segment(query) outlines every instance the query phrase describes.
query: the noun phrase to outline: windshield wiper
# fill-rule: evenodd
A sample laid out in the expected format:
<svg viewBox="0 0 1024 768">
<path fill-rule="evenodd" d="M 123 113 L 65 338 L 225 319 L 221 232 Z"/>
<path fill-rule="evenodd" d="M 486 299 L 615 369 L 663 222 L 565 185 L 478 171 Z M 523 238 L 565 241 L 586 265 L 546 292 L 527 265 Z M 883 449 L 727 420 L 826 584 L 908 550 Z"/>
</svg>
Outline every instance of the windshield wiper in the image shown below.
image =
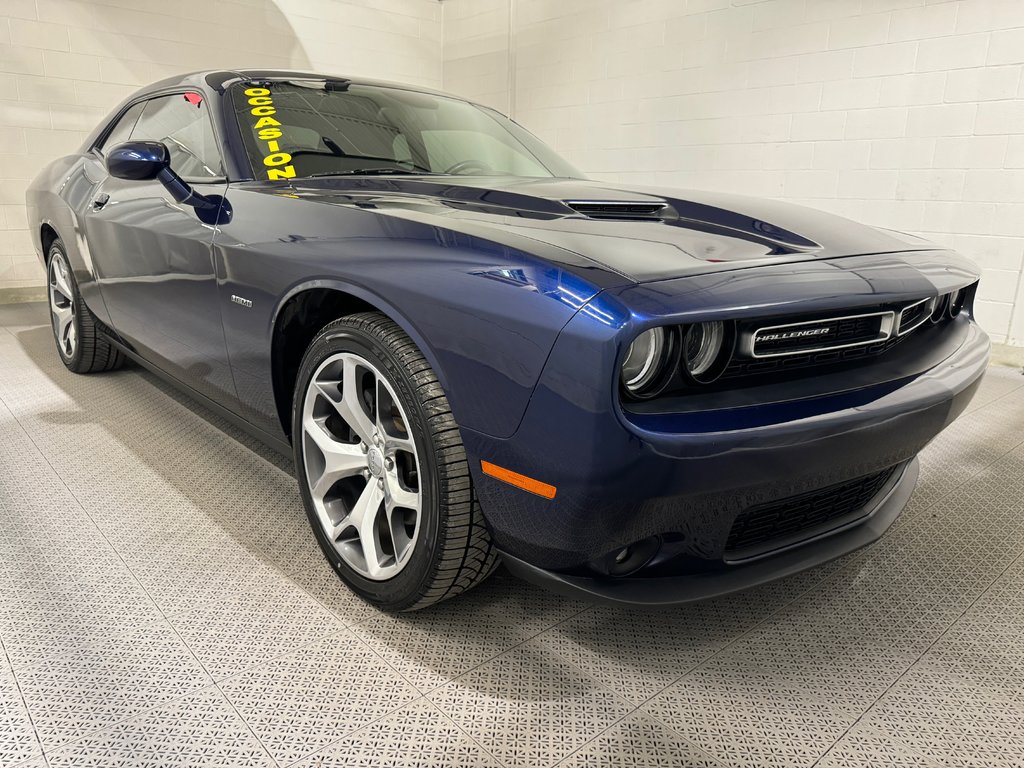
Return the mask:
<svg viewBox="0 0 1024 768">
<path fill-rule="evenodd" d="M 364 168 L 362 169 L 357 169 L 316 173 L 305 176 L 306 178 L 358 175 L 442 175 L 435 172 L 400 168 Z"/>
</svg>

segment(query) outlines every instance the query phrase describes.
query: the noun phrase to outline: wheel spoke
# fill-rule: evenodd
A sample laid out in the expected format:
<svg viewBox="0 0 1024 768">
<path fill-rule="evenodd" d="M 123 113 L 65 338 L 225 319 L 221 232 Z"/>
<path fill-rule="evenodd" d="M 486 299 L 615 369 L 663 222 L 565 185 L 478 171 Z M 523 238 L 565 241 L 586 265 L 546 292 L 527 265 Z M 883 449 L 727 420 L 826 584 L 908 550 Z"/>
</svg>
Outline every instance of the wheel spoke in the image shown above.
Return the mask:
<svg viewBox="0 0 1024 768">
<path fill-rule="evenodd" d="M 371 419 L 364 411 L 361 399 L 361 391 L 357 377 L 357 367 L 354 361 L 346 359 L 344 363 L 341 401 L 335 403 L 335 407 L 339 414 L 361 440 L 370 445 L 375 431 L 374 424 L 375 418 Z"/>
<path fill-rule="evenodd" d="M 308 416 L 304 423 L 304 429 L 324 457 L 324 468 L 318 479 L 310 478 L 312 496 L 321 500 L 334 484 L 343 478 L 357 475 L 368 466 L 366 456 L 358 445 L 353 445 L 340 442 L 334 439 L 317 420 Z"/>
<path fill-rule="evenodd" d="M 389 457 L 394 457 L 395 453 L 400 451 L 409 453 L 415 455 L 416 451 L 414 442 L 411 437 L 407 438 L 400 438 L 385 434 L 385 455 Z"/>
<path fill-rule="evenodd" d="M 77 331 L 73 322 L 70 322 L 68 329 L 67 337 L 68 347 L 68 352 L 69 356 L 73 354 L 77 343 Z"/>
<path fill-rule="evenodd" d="M 386 456 L 393 458 L 396 452 L 403 451 L 415 455 L 416 451 L 414 443 L 410 436 L 400 436 L 392 434 L 397 428 L 395 424 L 384 424 L 385 418 L 391 420 L 391 414 L 385 415 L 380 403 L 397 403 L 397 396 L 386 382 L 379 378 L 377 395 L 378 411 L 376 425 L 378 431 L 384 441 L 384 452 Z"/>
<path fill-rule="evenodd" d="M 65 272 L 65 268 L 62 262 L 54 264 L 53 272 L 57 289 L 69 302 L 72 301 L 72 292 Z"/>
<path fill-rule="evenodd" d="M 419 511 L 419 495 L 418 491 L 413 491 L 402 488 L 396 475 L 388 473 L 385 480 L 385 500 L 389 513 L 394 507 L 398 507 Z"/>
<path fill-rule="evenodd" d="M 74 340 L 73 335 L 74 331 L 73 318 L 73 314 L 70 307 L 57 307 L 53 309 L 57 316 L 58 322 L 58 338 L 65 347 L 69 343 L 73 345 Z"/>
<path fill-rule="evenodd" d="M 346 527 L 351 526 L 356 529 L 366 568 L 371 578 L 379 578 L 387 564 L 385 560 L 391 556 L 384 554 L 379 537 L 378 519 L 384 495 L 376 480 L 371 479 L 357 501 L 347 519 Z"/>
</svg>

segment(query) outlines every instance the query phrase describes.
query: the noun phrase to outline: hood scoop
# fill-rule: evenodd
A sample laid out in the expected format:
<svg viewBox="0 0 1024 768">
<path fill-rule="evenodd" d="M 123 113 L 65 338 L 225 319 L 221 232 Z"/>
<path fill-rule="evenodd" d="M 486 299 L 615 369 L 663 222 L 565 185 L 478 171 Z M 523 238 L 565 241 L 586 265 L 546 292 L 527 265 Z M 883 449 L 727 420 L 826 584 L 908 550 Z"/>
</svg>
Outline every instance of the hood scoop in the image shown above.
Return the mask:
<svg viewBox="0 0 1024 768">
<path fill-rule="evenodd" d="M 667 202 L 596 201 L 568 200 L 565 204 L 576 212 L 593 219 L 630 220 L 648 220 L 663 221 L 669 218 L 675 218 L 674 212 Z"/>
</svg>

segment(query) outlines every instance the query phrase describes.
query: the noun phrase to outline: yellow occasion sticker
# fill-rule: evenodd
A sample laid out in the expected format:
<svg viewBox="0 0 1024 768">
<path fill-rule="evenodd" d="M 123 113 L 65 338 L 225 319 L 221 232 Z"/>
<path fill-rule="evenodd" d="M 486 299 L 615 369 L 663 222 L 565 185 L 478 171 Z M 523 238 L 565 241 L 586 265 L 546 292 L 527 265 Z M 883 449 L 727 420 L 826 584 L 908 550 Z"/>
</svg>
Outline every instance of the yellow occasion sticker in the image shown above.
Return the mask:
<svg viewBox="0 0 1024 768">
<path fill-rule="evenodd" d="M 259 140 L 266 142 L 266 150 L 263 161 L 269 180 L 281 180 L 293 178 L 297 175 L 295 169 L 291 164 L 292 158 L 289 153 L 280 151 L 280 146 L 277 140 L 282 137 L 281 123 L 273 118 L 276 113 L 270 89 L 257 87 L 247 89 L 243 92 L 248 99 L 251 114 L 258 118 L 252 127 Z"/>
</svg>

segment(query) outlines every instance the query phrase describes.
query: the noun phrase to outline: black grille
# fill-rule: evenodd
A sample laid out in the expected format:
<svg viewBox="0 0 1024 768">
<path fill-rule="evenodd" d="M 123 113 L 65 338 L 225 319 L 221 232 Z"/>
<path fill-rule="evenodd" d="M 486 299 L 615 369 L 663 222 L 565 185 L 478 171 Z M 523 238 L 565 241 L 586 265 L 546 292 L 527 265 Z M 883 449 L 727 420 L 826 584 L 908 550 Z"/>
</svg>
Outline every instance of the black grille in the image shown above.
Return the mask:
<svg viewBox="0 0 1024 768">
<path fill-rule="evenodd" d="M 842 363 L 871 358 L 881 354 L 897 344 L 906 337 L 893 337 L 883 341 L 858 347 L 781 357 L 758 359 L 739 357 L 733 358 L 721 377 L 724 381 L 731 378 L 776 373 L 812 367 L 825 366 L 836 363 Z"/>
<path fill-rule="evenodd" d="M 662 220 L 664 211 L 669 207 L 666 203 L 650 203 L 609 201 L 605 202 L 599 201 L 593 202 L 573 201 L 566 204 L 575 211 L 591 218 L 603 219 L 652 220 Z"/>
<path fill-rule="evenodd" d="M 900 316 L 898 332 L 903 333 L 913 329 L 924 321 L 925 315 L 931 314 L 931 303 L 928 301 L 924 301 L 905 309 Z"/>
<path fill-rule="evenodd" d="M 754 344 L 754 355 L 777 355 L 785 353 L 798 353 L 840 345 L 863 343 L 878 339 L 881 333 L 882 315 L 862 316 L 777 327 L 759 331 Z"/>
<path fill-rule="evenodd" d="M 748 508 L 737 517 L 730 531 L 726 546 L 726 559 L 732 553 L 770 550 L 773 544 L 782 545 L 788 541 L 798 540 L 801 532 L 814 532 L 834 522 L 838 525 L 846 518 L 856 519 L 858 512 L 868 513 L 865 508 L 882 489 L 897 469 L 892 467 L 880 472 L 815 491 Z"/>
</svg>

